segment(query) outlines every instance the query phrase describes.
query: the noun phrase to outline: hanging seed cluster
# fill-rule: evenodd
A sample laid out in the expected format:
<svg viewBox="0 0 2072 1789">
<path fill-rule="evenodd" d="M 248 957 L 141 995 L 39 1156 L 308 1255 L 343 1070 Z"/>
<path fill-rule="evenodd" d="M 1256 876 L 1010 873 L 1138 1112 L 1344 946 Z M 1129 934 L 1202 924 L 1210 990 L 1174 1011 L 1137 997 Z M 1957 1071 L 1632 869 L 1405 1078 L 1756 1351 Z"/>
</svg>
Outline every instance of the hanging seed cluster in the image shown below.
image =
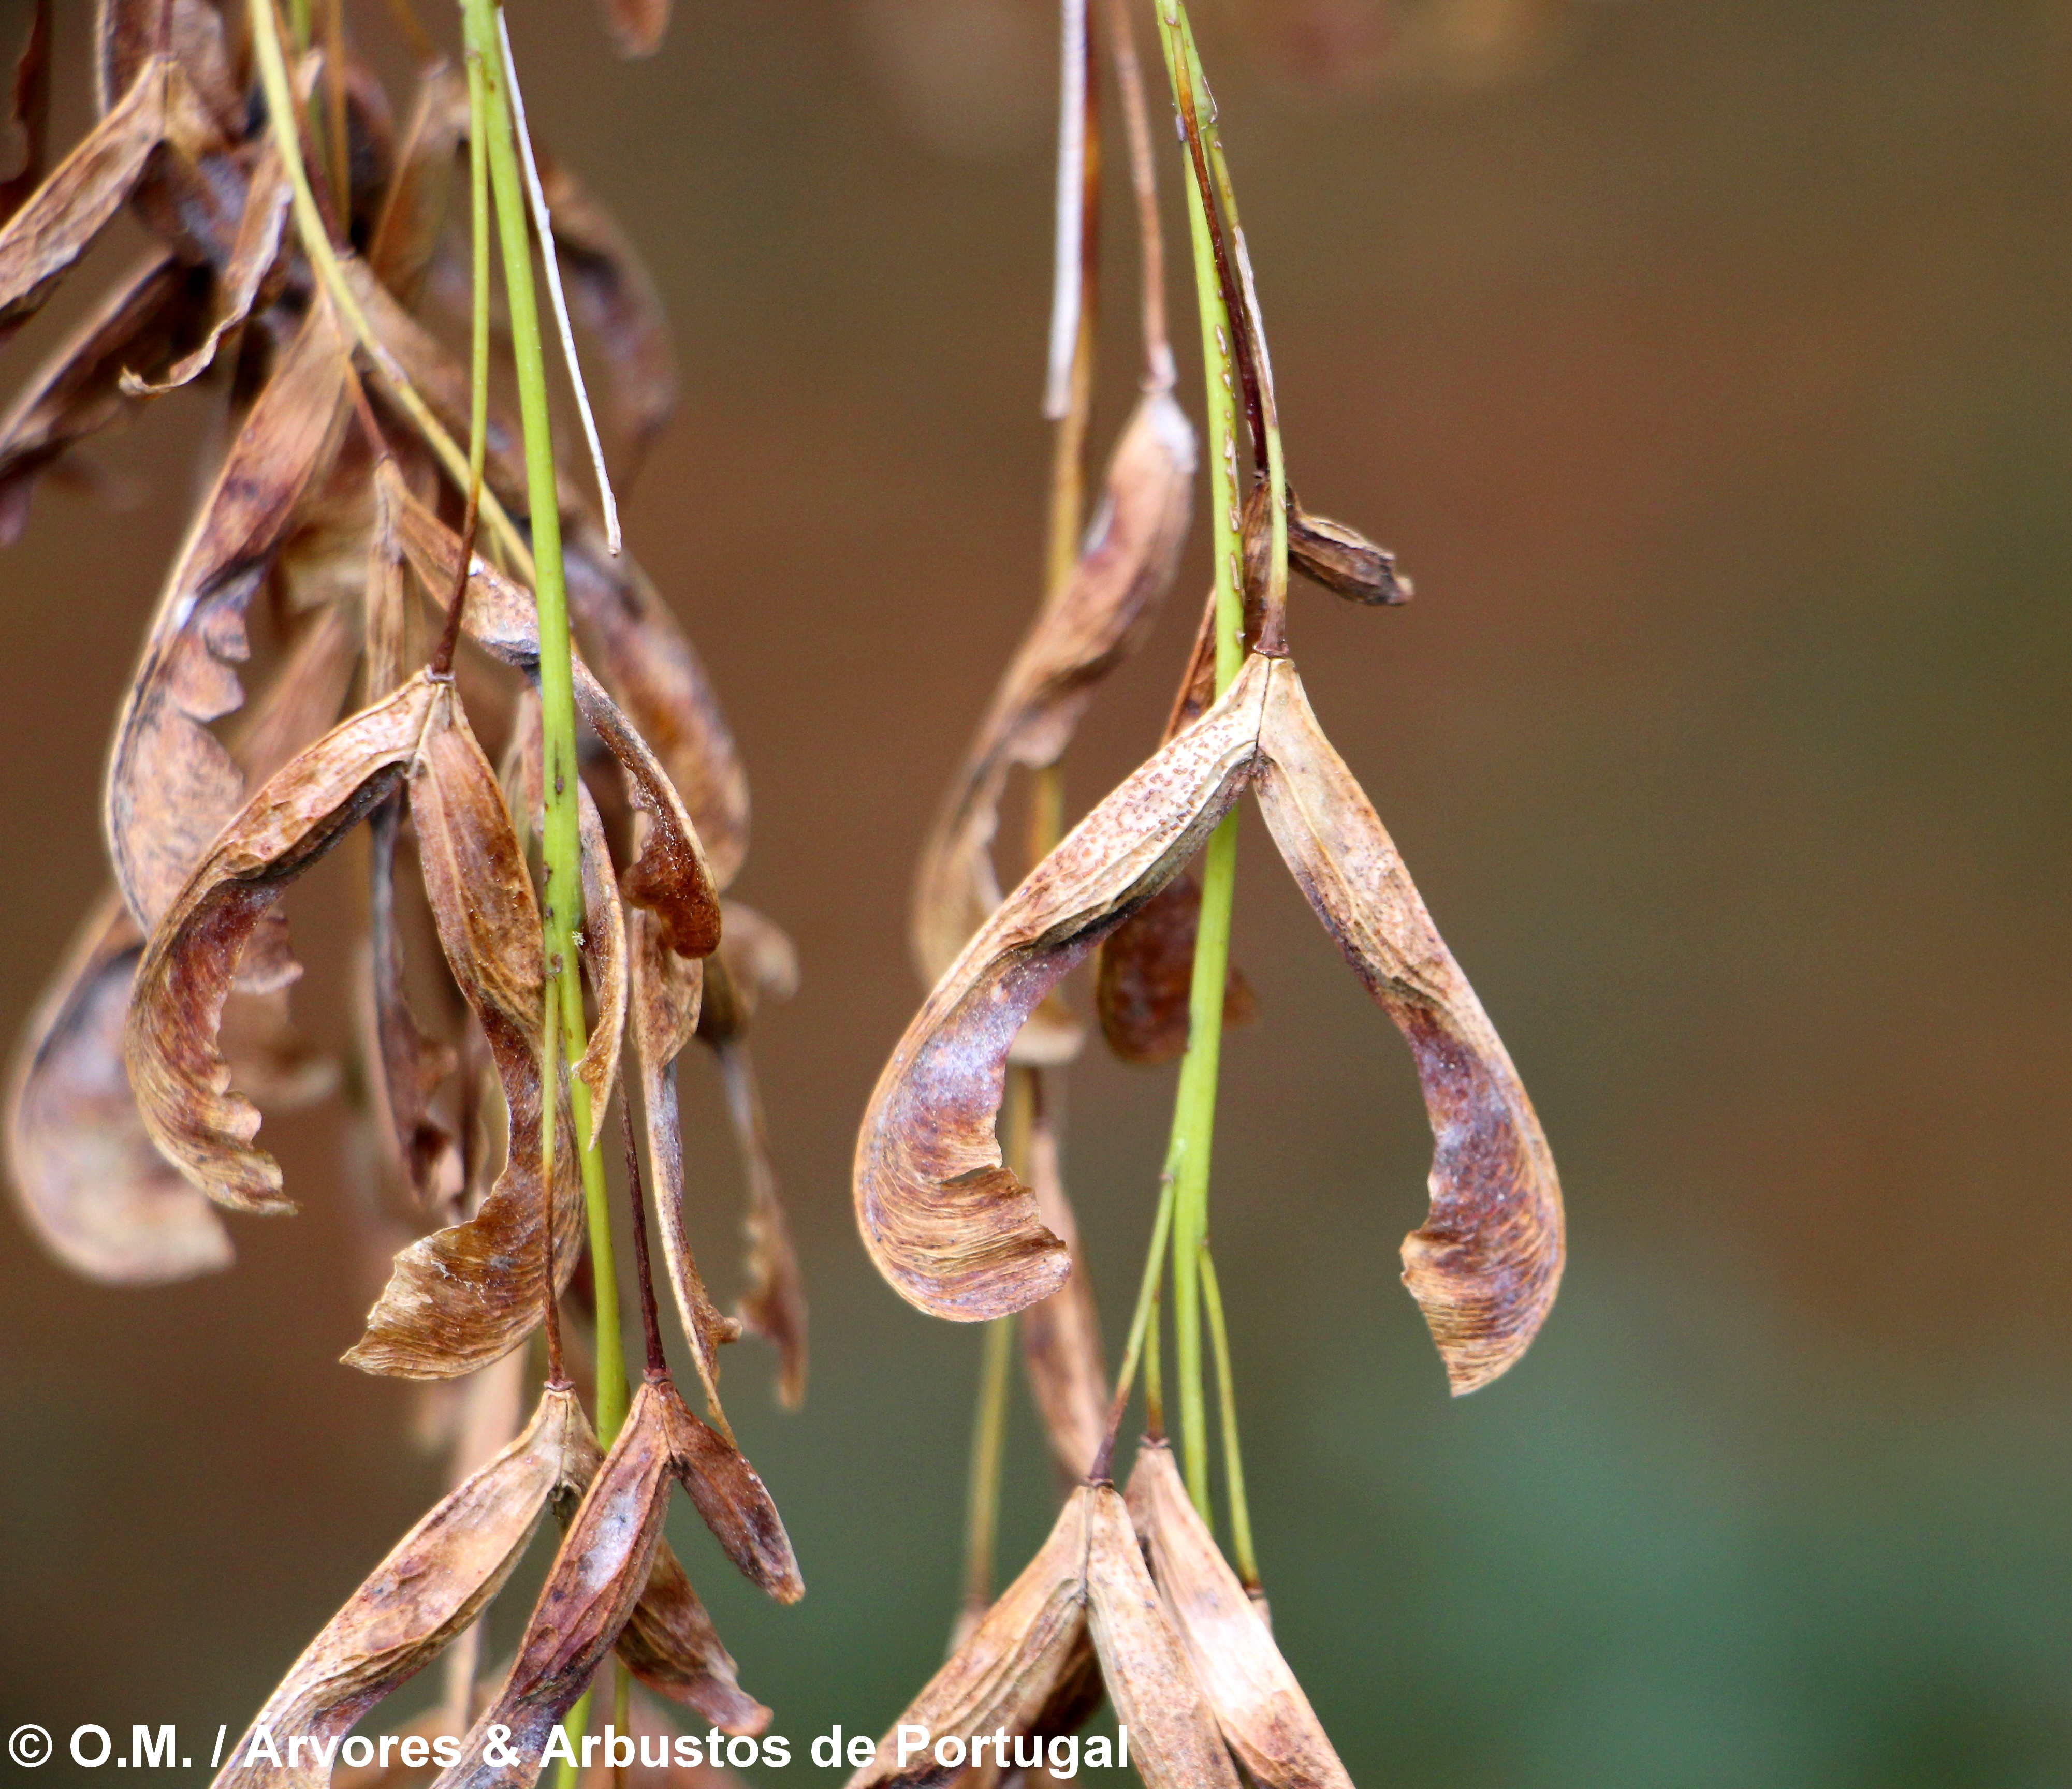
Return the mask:
<svg viewBox="0 0 2072 1789">
<path fill-rule="evenodd" d="M 52 0 L 41 0 L 14 87 L 30 170 L 0 191 L 0 341 L 25 323 L 120 212 L 140 222 L 153 245 L 27 380 L 0 427 L 0 536 L 18 536 L 39 481 L 100 431 L 150 404 L 187 404 L 216 448 L 116 719 L 101 810 L 110 877 L 18 1049 L 6 1112 L 10 1176 L 29 1224 L 71 1268 L 117 1285 L 162 1283 L 226 1267 L 233 1251 L 224 1213 L 290 1214 L 297 1203 L 260 1136 L 262 1117 L 357 1089 L 347 1114 L 381 1170 L 367 1243 L 393 1257 L 349 1364 L 428 1385 L 451 1442 L 450 1489 L 310 1642 L 252 1727 L 306 1738 L 311 1755 L 281 1762 L 240 1744 L 218 1785 L 324 1784 L 347 1730 L 442 1652 L 448 1694 L 417 1730 L 453 1742 L 441 1785 L 530 1783 L 545 1740 L 613 1655 L 648 1688 L 733 1735 L 767 1725 L 661 1532 L 672 1485 L 681 1484 L 735 1565 L 780 1602 L 804 1590 L 776 1507 L 735 1444 L 717 1397 L 722 1348 L 750 1328 L 776 1345 L 783 1401 L 804 1394 L 806 1315 L 748 1046 L 758 1007 L 796 987 L 792 947 L 774 922 L 724 898 L 747 848 L 748 798 L 739 759 L 704 670 L 670 608 L 618 543 L 615 503 L 673 407 L 674 357 L 653 285 L 624 232 L 572 174 L 531 144 L 500 15 L 468 0 L 471 68 L 436 55 L 407 6 L 399 18 L 420 58 L 415 92 L 399 113 L 347 37 L 342 0 L 276 11 L 271 0 L 101 0 L 93 32 L 97 123 L 46 173 Z M 489 400 L 488 331 L 471 357 L 446 340 L 486 309 L 484 169 L 501 127 L 528 175 L 524 216 L 561 314 L 598 490 L 560 478 L 553 518 L 533 514 L 545 416 Z M 625 1116 L 647 1364 L 625 1418 L 601 1440 L 562 1354 L 561 1300 L 616 1339 L 617 1311 L 586 1311 L 603 1184 L 599 1147 L 615 1095 Z M 689 1245 L 674 1065 L 696 1040 L 720 1069 L 749 1187 L 746 1290 L 734 1316 L 717 1309 Z M 289 1007 L 302 970 L 286 921 L 291 888 L 318 862 L 364 835 L 363 935 L 337 941 L 357 991 L 358 1072 L 346 1078 L 302 1042 Z M 574 966 L 552 951 L 549 674 L 536 577 L 556 569 L 572 617 L 581 909 Z M 565 1533 L 513 1661 L 485 1673 L 478 1623 L 552 1509 Z M 638 1129 L 659 1210 L 662 1266 L 708 1409 L 695 1415 L 671 1383 L 651 1286 Z M 669 8 L 614 0 L 606 22 L 629 53 L 656 47 Z M 533 565 L 544 520 L 559 523 L 559 567 Z M 547 1370 L 529 1421 L 524 1387 L 536 1335 Z M 555 989 L 578 974 L 573 1028 Z"/>
<path fill-rule="evenodd" d="M 1137 646 L 1172 578 L 1190 519 L 1196 437 L 1172 396 L 1150 134 L 1126 4 L 1107 14 L 1138 202 L 1145 375 L 1074 564 L 1051 585 L 952 782 L 917 876 L 912 938 L 928 994 L 879 1076 L 857 1140 L 853 1190 L 863 1243 L 890 1284 L 919 1310 L 958 1321 L 1019 1319 L 1030 1386 L 1070 1490 L 1049 1541 L 997 1598 L 989 1595 L 990 1520 L 980 1514 L 952 1652 L 849 1786 L 994 1785 L 1041 1760 L 1044 1740 L 1076 1732 L 1105 1697 L 1129 1735 L 1129 1760 L 1151 1789 L 1349 1789 L 1350 1779 L 1272 1639 L 1244 1497 L 1227 1338 L 1207 1243 L 1207 1163 L 1220 1029 L 1256 1017 L 1256 995 L 1226 956 L 1234 856 L 1195 868 L 1248 794 L 1317 919 L 1412 1050 L 1435 1140 L 1426 1220 L 1403 1244 L 1404 1272 L 1457 1395 L 1485 1386 L 1523 1354 L 1554 1301 L 1564 1256 L 1562 1200 L 1552 1156 L 1523 1085 L 1379 819 L 1314 712 L 1287 642 L 1289 570 L 1358 605 L 1395 606 L 1412 594 L 1390 556 L 1352 527 L 1309 513 L 1293 493 L 1251 262 L 1193 32 L 1178 0 L 1153 0 L 1182 148 L 1207 370 L 1217 579 L 1157 749 L 1060 839 L 1038 840 L 1032 868 L 1003 898 L 991 855 L 1010 770 L 1052 776 L 1100 683 Z M 1083 1043 L 1060 985 L 1092 957 L 1100 1033 L 1125 1062 L 1183 1061 L 1174 1137 L 1120 1381 L 1113 1393 L 1061 1167 L 1053 1076 Z M 1089 340 L 1094 297 L 1093 53 L 1084 5 L 1065 0 L 1058 306 L 1053 320 L 1052 416 L 1084 425 L 1085 383 L 1060 409 L 1074 331 Z M 1163 1309 L 1170 1242 L 1186 1416 L 1202 1430 L 1194 1323 L 1214 1331 L 1238 1569 L 1215 1538 L 1206 1471 L 1184 1477 L 1164 1436 Z M 1116 1434 L 1139 1365 L 1146 1375 L 1148 1431 L 1122 1493 L 1112 1481 Z M 997 1461 L 974 1468 L 974 1505 L 997 1492 Z M 1053 483 L 1053 524 L 1071 489 L 1063 474 Z M 1241 496 L 1239 414 L 1251 449 Z"/>
</svg>

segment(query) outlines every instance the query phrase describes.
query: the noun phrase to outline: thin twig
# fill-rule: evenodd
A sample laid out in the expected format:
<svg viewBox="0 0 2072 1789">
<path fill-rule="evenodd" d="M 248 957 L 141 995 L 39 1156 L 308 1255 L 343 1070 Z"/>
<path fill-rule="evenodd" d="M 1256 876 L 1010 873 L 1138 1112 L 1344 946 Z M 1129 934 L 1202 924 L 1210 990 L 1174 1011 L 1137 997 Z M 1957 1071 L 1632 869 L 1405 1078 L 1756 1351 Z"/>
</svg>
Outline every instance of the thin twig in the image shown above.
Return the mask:
<svg viewBox="0 0 2072 1789">
<path fill-rule="evenodd" d="M 1109 34 L 1123 109 L 1138 224 L 1141 325 L 1148 384 L 1155 390 L 1170 390 L 1178 380 L 1167 330 L 1163 234 L 1157 196 L 1156 166 L 1142 72 L 1128 0 L 1108 0 Z"/>
</svg>

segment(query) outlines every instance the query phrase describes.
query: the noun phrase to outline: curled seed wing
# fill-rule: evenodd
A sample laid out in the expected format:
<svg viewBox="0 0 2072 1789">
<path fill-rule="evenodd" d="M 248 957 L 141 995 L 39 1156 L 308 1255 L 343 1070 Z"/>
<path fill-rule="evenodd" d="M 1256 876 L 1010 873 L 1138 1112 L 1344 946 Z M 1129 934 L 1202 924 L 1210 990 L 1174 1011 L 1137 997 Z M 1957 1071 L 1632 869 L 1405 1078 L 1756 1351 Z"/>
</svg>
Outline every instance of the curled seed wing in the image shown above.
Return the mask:
<svg viewBox="0 0 2072 1789">
<path fill-rule="evenodd" d="M 899 1762 L 896 1738 L 900 1726 L 922 1726 L 935 1738 L 1030 1731 L 1071 1676 L 1087 1635 L 1083 1572 L 1091 1490 L 1081 1487 L 1068 1499 L 1044 1545 L 878 1744 L 875 1758 L 851 1776 L 846 1789 L 931 1789 L 956 1773 L 936 1764 L 928 1750 L 911 1754 L 903 1767 Z"/>
<path fill-rule="evenodd" d="M 528 868 L 494 771 L 454 707 L 454 722 L 429 735 L 412 767 L 408 790 L 426 887 L 450 971 L 484 1033 L 505 1095 L 509 1137 L 505 1166 L 481 1208 L 470 1221 L 423 1237 L 397 1255 L 391 1278 L 368 1318 L 366 1333 L 344 1359 L 366 1371 L 417 1378 L 453 1377 L 490 1363 L 522 1342 L 541 1321 L 545 1273 L 544 1221 L 551 1209 L 557 1288 L 565 1286 L 580 1255 L 582 1196 L 566 1104 L 554 1099 L 554 1179 L 549 1198 L 541 1187 L 541 1126 L 548 1118 L 539 1073 L 544 983 L 539 912 Z"/>
<path fill-rule="evenodd" d="M 1535 1111 L 1498 1036 L 1437 931 L 1395 847 L 1367 798 L 1319 727 L 1291 663 L 1276 666 L 1262 732 L 1258 797 L 1275 841 L 1297 884 L 1367 988 L 1401 1031 L 1414 1056 L 1436 1143 L 1427 1221 L 1404 1242 L 1404 1279 L 1423 1311 L 1457 1396 L 1499 1376 L 1523 1353 L 1552 1305 L 1565 1253 L 1563 1209 L 1556 1169 Z"/>
<path fill-rule="evenodd" d="M 615 437 L 614 478 L 623 492 L 674 412 L 679 390 L 676 355 L 657 287 L 629 237 L 606 207 L 565 166 L 542 154 L 541 172 L 557 255 L 572 314 L 594 343 L 594 380 L 605 422 Z"/>
<path fill-rule="evenodd" d="M 1131 1760 L 1148 1789 L 1239 1789 L 1239 1777 L 1149 1571 L 1123 1499 L 1110 1484 L 1088 1487 L 1087 1576 L 1089 1623 L 1119 1725 L 1128 1730 Z"/>
<path fill-rule="evenodd" d="M 1196 452 L 1192 428 L 1168 392 L 1156 389 L 1142 397 L 1111 459 L 1104 494 L 1070 584 L 1038 615 L 1009 666 L 923 852 L 914 903 L 914 950 L 924 980 L 935 983 L 999 902 L 1000 893 L 989 854 L 1008 772 L 1013 765 L 1045 767 L 1062 755 L 1097 685 L 1134 648 L 1170 584 L 1187 531 Z"/>
<path fill-rule="evenodd" d="M 195 99 L 181 71 L 171 61 L 153 59 L 142 66 L 119 104 L 101 120 L 0 231 L 0 342 L 13 334 L 43 302 L 59 279 L 71 268 L 129 197 L 169 129 L 195 128 Z"/>
<path fill-rule="evenodd" d="M 622 54 L 629 57 L 646 57 L 658 51 L 669 25 L 672 0 L 602 0 L 604 17 L 611 37 Z"/>
<path fill-rule="evenodd" d="M 236 814 L 175 895 L 150 938 L 138 970 L 125 1032 L 125 1055 L 141 1115 L 162 1153 L 220 1204 L 253 1212 L 293 1210 L 282 1192 L 279 1165 L 252 1143 L 260 1115 L 236 1090 L 217 1040 L 224 1006 L 248 942 L 286 886 L 392 791 L 428 732 L 450 724 L 450 688 L 418 679 L 343 724 L 282 767 Z"/>
<path fill-rule="evenodd" d="M 733 1443 L 692 1413 L 672 1386 L 665 1381 L 652 1388 L 662 1397 L 675 1471 L 713 1536 L 746 1578 L 781 1604 L 791 1604 L 803 1598 L 805 1586 L 779 1512 L 758 1475 Z"/>
<path fill-rule="evenodd" d="M 529 1789 L 538 1779 L 547 1734 L 565 1717 L 620 1637 L 647 1583 L 661 1537 L 674 1469 L 665 1404 L 652 1381 L 636 1393 L 623 1426 L 582 1498 L 532 1611 L 517 1658 L 500 1692 L 467 1734 L 460 1760 L 439 1774 L 434 1789 Z"/>
<path fill-rule="evenodd" d="M 228 1266 L 233 1255 L 228 1234 L 206 1197 L 159 1155 L 138 1117 L 122 1055 L 123 1027 L 143 942 L 117 897 L 109 894 L 91 915 L 23 1036 L 10 1091 L 6 1139 L 9 1174 L 22 1210 L 40 1240 L 65 1265 L 92 1278 L 120 1285 L 159 1285 Z"/>
<path fill-rule="evenodd" d="M 595 1442 L 573 1389 L 549 1387 L 526 1430 L 442 1500 L 408 1533 L 309 1645 L 260 1712 L 214 1780 L 212 1789 L 323 1789 L 330 1783 L 340 1739 L 369 1709 L 434 1658 L 454 1636 L 474 1622 L 504 1584 L 524 1553 L 551 1499 L 596 1463 Z M 306 1738 L 295 1763 L 246 1761 L 253 1738 L 263 1728 L 285 1759 L 291 1735 Z"/>
<path fill-rule="evenodd" d="M 19 1045 L 9 1092 L 7 1145 L 11 1180 L 33 1226 L 61 1260 L 88 1276 L 122 1284 L 159 1283 L 224 1266 L 232 1257 L 228 1237 L 201 1194 L 153 1146 L 130 1089 L 123 1044 L 125 1018 L 144 940 L 113 891 L 96 905 Z M 263 779 L 334 720 L 352 671 L 349 634 L 339 616 L 320 615 L 294 646 L 236 749 L 240 764 Z M 233 996 L 226 1004 L 223 1044 L 239 1085 L 277 1106 L 328 1091 L 330 1065 L 313 1058 L 287 1027 L 285 992 Z"/>
<path fill-rule="evenodd" d="M 705 956 L 717 946 L 722 924 L 717 884 L 696 827 L 656 752 L 582 661 L 575 664 L 575 697 L 585 719 L 620 764 L 630 796 L 648 823 L 635 860 L 622 877 L 622 892 L 627 902 L 656 913 L 669 946 L 684 956 Z M 535 605 L 531 594 L 477 559 L 470 567 L 462 626 L 471 638 L 492 655 L 528 672 L 537 665 L 538 649 Z M 386 481 L 400 516 L 402 544 L 426 591 L 443 603 L 455 585 L 459 546 L 457 537 L 403 487 L 399 474 L 385 466 L 376 475 Z"/>
<path fill-rule="evenodd" d="M 442 59 L 428 64 L 421 73 L 417 98 L 397 153 L 396 166 L 368 248 L 367 262 L 376 281 L 407 309 L 421 297 L 448 213 L 458 152 L 467 135 L 470 107 L 466 80 L 450 64 Z"/>
<path fill-rule="evenodd" d="M 686 1233 L 684 1160 L 675 1063 L 697 1028 L 707 963 L 703 960 L 682 958 L 668 947 L 654 915 L 635 909 L 628 922 L 632 1034 L 641 1088 L 649 1179 L 672 1294 L 709 1405 L 717 1417 L 722 1409 L 717 1389 L 720 1348 L 738 1339 L 741 1325 L 721 1314 L 709 1296 Z"/>
<path fill-rule="evenodd" d="M 37 478 L 77 444 L 111 425 L 136 404 L 123 377 L 132 368 L 154 372 L 193 342 L 205 313 L 209 282 L 206 274 L 182 266 L 169 252 L 152 256 L 113 285 L 106 297 L 30 379 L 0 424 L 0 544 L 20 538 Z"/>
<path fill-rule="evenodd" d="M 709 677 L 680 623 L 631 556 L 610 556 L 598 526 L 584 518 L 569 530 L 567 569 L 572 618 L 599 681 L 652 748 L 676 791 L 709 860 L 713 881 L 722 890 L 733 881 L 746 856 L 750 809 L 745 771 Z"/>
<path fill-rule="evenodd" d="M 658 1549 L 646 1588 L 618 1642 L 618 1655 L 643 1683 L 730 1734 L 758 1735 L 767 1729 L 772 1712 L 738 1688 L 737 1669 L 678 1560 L 665 1541 Z"/>
<path fill-rule="evenodd" d="M 208 725 L 239 706 L 243 694 L 233 666 L 248 655 L 244 611 L 310 491 L 335 455 L 347 412 L 345 359 L 326 309 L 316 306 L 242 425 L 169 580 L 118 721 L 105 786 L 104 819 L 115 875 L 134 914 L 148 927 L 164 912 L 204 850 L 243 801 L 244 777 Z"/>
<path fill-rule="evenodd" d="M 228 261 L 220 273 L 213 312 L 204 341 L 179 359 L 158 381 L 125 375 L 123 389 L 132 395 L 160 395 L 191 383 L 212 364 L 223 337 L 249 318 L 262 287 L 281 256 L 290 200 L 290 186 L 276 144 L 269 136 L 261 150 L 245 197 L 244 207 Z"/>
<path fill-rule="evenodd" d="M 1030 1146 L 1031 1183 L 1039 1218 L 1071 1252 L 1072 1273 L 1060 1289 L 1025 1309 L 1019 1326 L 1026 1373 L 1054 1455 L 1070 1479 L 1083 1479 L 1093 1464 L 1107 1431 L 1109 1398 L 1097 1311 L 1073 1212 L 1063 1184 L 1056 1128 L 1047 1114 L 1039 1114 L 1032 1128 Z"/>
<path fill-rule="evenodd" d="M 853 1192 L 859 1225 L 872 1258 L 901 1295 L 930 1314 L 964 1320 L 987 1319 L 1021 1309 L 1059 1289 L 1071 1268 L 1066 1246 L 1041 1224 L 1030 1192 L 1003 1165 L 994 1130 L 1012 1040 L 1034 1007 L 1108 933 L 1165 884 L 1203 843 L 1252 774 L 1269 664 L 1255 658 L 1202 721 L 1161 749 L 1107 796 L 1028 876 L 972 938 L 917 1013 L 881 1076 L 865 1114 L 856 1151 Z"/>
<path fill-rule="evenodd" d="M 1352 1789 L 1352 1783 L 1301 1688 L 1275 1643 L 1265 1617 L 1227 1564 L 1187 1493 L 1167 1446 L 1146 1443 L 1138 1452 L 1125 1500 L 1169 1617 L 1193 1674 L 1227 1743 L 1250 1778 L 1264 1789 Z"/>
</svg>

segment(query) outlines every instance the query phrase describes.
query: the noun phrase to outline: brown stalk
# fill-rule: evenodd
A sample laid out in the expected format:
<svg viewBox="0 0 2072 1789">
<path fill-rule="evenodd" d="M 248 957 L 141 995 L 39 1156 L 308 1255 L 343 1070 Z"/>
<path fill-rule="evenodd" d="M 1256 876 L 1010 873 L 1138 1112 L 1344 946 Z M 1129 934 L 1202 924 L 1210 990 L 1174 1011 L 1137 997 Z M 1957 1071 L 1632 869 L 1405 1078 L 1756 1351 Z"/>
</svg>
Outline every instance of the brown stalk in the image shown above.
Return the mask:
<svg viewBox="0 0 2072 1789">
<path fill-rule="evenodd" d="M 667 1377 L 668 1368 L 661 1338 L 648 1253 L 646 1208 L 631 1115 L 624 1098 L 619 1103 L 629 1202 L 632 1217 L 632 1232 L 646 1358 L 646 1373 L 650 1379 Z"/>
</svg>

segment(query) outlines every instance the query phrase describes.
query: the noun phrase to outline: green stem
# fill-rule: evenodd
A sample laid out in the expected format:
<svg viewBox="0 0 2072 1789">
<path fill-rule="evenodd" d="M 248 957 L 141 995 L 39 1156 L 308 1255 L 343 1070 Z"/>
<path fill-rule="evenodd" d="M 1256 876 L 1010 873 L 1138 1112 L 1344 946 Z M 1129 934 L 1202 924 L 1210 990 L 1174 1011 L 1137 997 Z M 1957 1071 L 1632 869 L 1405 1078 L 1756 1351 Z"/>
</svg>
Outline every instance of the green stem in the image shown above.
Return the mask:
<svg viewBox="0 0 2072 1789">
<path fill-rule="evenodd" d="M 401 408 L 458 488 L 469 488 L 469 463 L 378 335 L 351 289 L 338 251 L 331 241 L 310 185 L 295 121 L 297 114 L 272 0 L 252 0 L 250 12 L 257 59 L 273 134 L 290 182 L 299 241 L 337 317 L 358 340 L 392 400 Z M 492 490 L 482 491 L 481 510 L 497 535 L 513 572 L 528 582 L 534 576 L 532 550 Z"/>
<path fill-rule="evenodd" d="M 967 1511 L 964 1606 L 967 1617 L 984 1612 L 992 1599 L 1009 1389 L 1013 1356 L 1013 1319 L 1010 1316 L 992 1320 L 984 1326 L 979 1389 L 974 1424 Z"/>
<path fill-rule="evenodd" d="M 1198 1264 L 1214 1352 L 1219 1388 L 1220 1424 L 1225 1446 L 1227 1483 L 1230 1501 L 1232 1537 L 1239 1577 L 1248 1590 L 1256 1590 L 1260 1584 L 1240 1446 L 1234 1381 L 1223 1307 L 1208 1242 L 1205 1237 L 1201 1246 Z"/>
<path fill-rule="evenodd" d="M 1211 1513 L 1208 1437 L 1202 1355 L 1199 1260 L 1208 1229 L 1207 1201 L 1236 863 L 1237 814 L 1233 810 L 1214 831 L 1206 851 L 1202 900 L 1190 999 L 1190 1043 L 1180 1070 L 1172 1134 L 1172 1155 L 1177 1176 L 1172 1234 L 1176 1344 L 1183 1464 L 1190 1496 L 1206 1520 Z M 1228 313 L 1217 267 L 1215 236 L 1200 182 L 1185 181 L 1205 369 L 1216 619 L 1216 687 L 1219 695 L 1235 679 L 1244 657 L 1241 544 L 1236 436 L 1237 377 Z M 1160 41 L 1175 103 L 1191 130 L 1194 110 L 1182 10 L 1176 0 L 1157 0 Z"/>
<path fill-rule="evenodd" d="M 1148 1412 L 1151 1411 L 1155 1388 L 1161 1387 L 1158 1315 L 1166 1254 L 1174 1213 L 1176 1176 L 1171 1151 L 1161 1177 L 1151 1239 L 1111 1407 L 1107 1438 L 1091 1476 L 1098 1480 L 1105 1476 L 1117 1434 L 1141 1360 L 1145 1365 Z M 1160 1433 L 1164 1426 L 1161 1395 L 1151 1432 Z"/>
</svg>

